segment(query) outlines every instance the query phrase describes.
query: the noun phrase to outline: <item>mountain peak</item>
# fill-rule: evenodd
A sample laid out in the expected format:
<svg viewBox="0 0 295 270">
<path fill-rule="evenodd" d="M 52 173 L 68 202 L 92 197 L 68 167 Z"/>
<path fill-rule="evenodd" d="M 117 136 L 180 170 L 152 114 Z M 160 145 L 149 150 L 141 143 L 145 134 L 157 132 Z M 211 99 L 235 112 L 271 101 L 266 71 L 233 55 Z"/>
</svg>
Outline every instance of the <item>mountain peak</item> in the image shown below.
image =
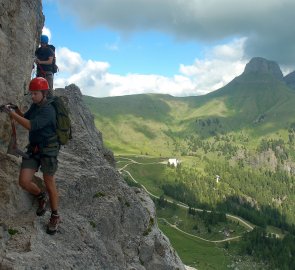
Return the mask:
<svg viewBox="0 0 295 270">
<path fill-rule="evenodd" d="M 281 80 L 283 79 L 283 74 L 279 66 L 276 62 L 267 60 L 263 58 L 259 57 L 255 57 L 250 60 L 250 61 L 246 66 L 244 72 L 244 74 L 253 73 L 271 74 L 272 75 L 278 79 Z"/>
</svg>

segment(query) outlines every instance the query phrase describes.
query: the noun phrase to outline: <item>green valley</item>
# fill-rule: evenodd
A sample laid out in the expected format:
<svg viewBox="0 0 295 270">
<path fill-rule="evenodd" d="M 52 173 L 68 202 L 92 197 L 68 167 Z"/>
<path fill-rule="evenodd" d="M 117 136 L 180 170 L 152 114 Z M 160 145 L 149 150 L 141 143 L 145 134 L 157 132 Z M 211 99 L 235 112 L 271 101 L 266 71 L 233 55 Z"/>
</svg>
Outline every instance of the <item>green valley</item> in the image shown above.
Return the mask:
<svg viewBox="0 0 295 270">
<path fill-rule="evenodd" d="M 203 96 L 179 97 L 157 94 L 145 94 L 116 97 L 96 98 L 84 96 L 84 101 L 94 115 L 95 125 L 103 134 L 104 142 L 116 155 L 117 167 L 130 185 L 144 186 L 154 200 L 157 207 L 158 222 L 160 227 L 169 238 L 185 263 L 201 269 L 225 269 L 238 267 L 238 269 L 293 269 L 294 263 L 289 257 L 295 254 L 294 236 L 295 230 L 295 90 L 287 84 L 278 66 L 273 62 L 258 58 L 254 58 L 247 64 L 244 73 L 222 88 Z M 212 241 L 226 239 L 225 233 L 238 238 L 219 243 L 210 243 L 193 237 L 199 237 Z M 244 219 L 253 230 L 234 219 L 230 215 Z M 179 161 L 177 165 L 167 164 L 169 157 Z M 183 234 L 175 229 L 182 230 L 188 234 Z M 208 255 L 202 257 L 203 252 Z"/>
</svg>

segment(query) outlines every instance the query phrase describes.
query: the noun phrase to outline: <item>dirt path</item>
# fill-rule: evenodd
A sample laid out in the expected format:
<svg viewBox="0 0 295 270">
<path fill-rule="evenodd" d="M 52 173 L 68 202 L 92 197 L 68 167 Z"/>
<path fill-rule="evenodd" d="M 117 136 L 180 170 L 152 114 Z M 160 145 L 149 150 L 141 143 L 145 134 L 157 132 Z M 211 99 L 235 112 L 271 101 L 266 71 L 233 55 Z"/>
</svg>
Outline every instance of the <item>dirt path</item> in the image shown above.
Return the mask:
<svg viewBox="0 0 295 270">
<path fill-rule="evenodd" d="M 124 172 L 129 175 L 132 180 L 136 183 L 140 184 L 145 191 L 152 197 L 158 199 L 160 198 L 148 191 L 146 187 L 138 182 L 131 174 L 126 168 L 131 164 L 139 164 L 143 165 L 152 164 L 163 164 L 163 162 L 158 162 L 144 163 L 138 162 L 130 158 L 125 158 L 121 157 L 119 158 L 124 159 L 130 161 L 130 163 L 125 164 L 123 167 L 118 169 L 120 173 Z M 165 220 L 165 221 L 168 225 L 181 232 L 188 235 L 199 239 L 205 241 L 214 243 L 218 243 L 222 242 L 229 241 L 240 238 L 242 236 L 241 235 L 229 238 L 226 238 L 222 240 L 210 240 L 191 234 L 188 233 L 180 229 L 175 225 L 169 223 L 166 219 L 162 218 L 159 219 Z M 227 217 L 237 221 L 249 230 L 249 231 L 254 229 L 254 227 L 250 224 L 244 220 L 237 216 L 232 215 L 230 214 L 226 214 Z M 190 207 L 189 206 L 183 203 L 177 202 L 176 205 L 183 208 L 187 209 Z M 204 210 L 208 212 L 212 211 L 198 208 L 191 208 L 196 211 L 203 212 Z M 176 203 L 173 201 L 168 199 L 166 200 L 170 203 Z"/>
</svg>

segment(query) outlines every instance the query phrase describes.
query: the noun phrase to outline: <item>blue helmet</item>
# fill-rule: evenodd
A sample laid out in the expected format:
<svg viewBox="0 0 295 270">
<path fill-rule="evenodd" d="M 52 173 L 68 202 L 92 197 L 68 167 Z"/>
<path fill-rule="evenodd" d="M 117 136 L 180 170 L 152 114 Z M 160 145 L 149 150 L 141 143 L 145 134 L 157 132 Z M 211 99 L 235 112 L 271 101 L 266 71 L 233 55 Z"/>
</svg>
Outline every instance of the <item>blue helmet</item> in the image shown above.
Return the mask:
<svg viewBox="0 0 295 270">
<path fill-rule="evenodd" d="M 41 40 L 40 38 L 41 43 L 48 44 L 49 39 L 48 36 L 44 35 L 41 35 Z"/>
</svg>

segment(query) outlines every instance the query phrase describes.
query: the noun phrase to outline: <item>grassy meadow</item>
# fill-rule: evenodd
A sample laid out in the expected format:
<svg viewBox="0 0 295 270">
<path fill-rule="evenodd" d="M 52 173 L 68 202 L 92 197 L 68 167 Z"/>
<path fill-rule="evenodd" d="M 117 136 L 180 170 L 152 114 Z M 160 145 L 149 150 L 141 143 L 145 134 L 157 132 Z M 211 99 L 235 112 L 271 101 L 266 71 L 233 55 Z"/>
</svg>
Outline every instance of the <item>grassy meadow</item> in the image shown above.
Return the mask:
<svg viewBox="0 0 295 270">
<path fill-rule="evenodd" d="M 215 244 L 205 242 L 196 238 L 189 236 L 179 232 L 167 225 L 162 221 L 158 222 L 159 227 L 169 239 L 172 245 L 175 249 L 184 263 L 187 265 L 194 267 L 198 269 L 214 269 L 219 270 L 228 269 L 227 267 L 230 263 L 229 257 L 225 253 L 223 249 Z"/>
</svg>

